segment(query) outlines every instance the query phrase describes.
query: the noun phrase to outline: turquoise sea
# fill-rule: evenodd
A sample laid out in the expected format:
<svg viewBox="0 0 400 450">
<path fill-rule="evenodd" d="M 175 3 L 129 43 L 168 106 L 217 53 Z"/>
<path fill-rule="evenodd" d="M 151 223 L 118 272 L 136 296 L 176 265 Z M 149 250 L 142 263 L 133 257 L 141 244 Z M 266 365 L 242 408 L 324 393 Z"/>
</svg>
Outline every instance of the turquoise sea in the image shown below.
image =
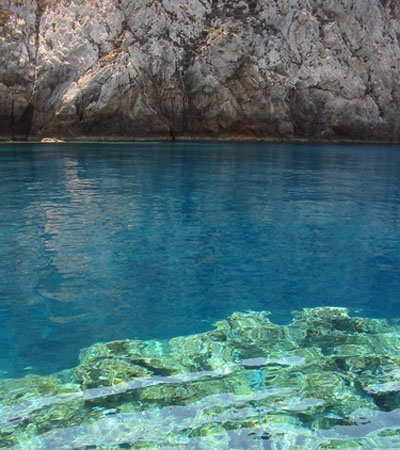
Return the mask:
<svg viewBox="0 0 400 450">
<path fill-rule="evenodd" d="M 0 144 L 0 448 L 25 449 L 187 449 L 262 449 L 400 448 L 400 151 L 400 146 L 378 145 L 150 142 L 146 143 Z"/>
</svg>

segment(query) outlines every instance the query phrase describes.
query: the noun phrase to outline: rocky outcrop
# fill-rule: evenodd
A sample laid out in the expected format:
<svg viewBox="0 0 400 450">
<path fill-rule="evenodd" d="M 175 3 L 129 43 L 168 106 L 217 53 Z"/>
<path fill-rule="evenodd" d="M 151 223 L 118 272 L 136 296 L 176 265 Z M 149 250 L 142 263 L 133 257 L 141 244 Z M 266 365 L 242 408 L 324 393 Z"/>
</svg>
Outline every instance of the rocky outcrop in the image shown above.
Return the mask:
<svg viewBox="0 0 400 450">
<path fill-rule="evenodd" d="M 397 0 L 181 0 L 55 0 L 0 0 L 0 137 L 7 139 L 54 137 L 65 139 L 208 138 L 235 138 L 335 140 L 400 141 L 400 7 Z"/>
</svg>

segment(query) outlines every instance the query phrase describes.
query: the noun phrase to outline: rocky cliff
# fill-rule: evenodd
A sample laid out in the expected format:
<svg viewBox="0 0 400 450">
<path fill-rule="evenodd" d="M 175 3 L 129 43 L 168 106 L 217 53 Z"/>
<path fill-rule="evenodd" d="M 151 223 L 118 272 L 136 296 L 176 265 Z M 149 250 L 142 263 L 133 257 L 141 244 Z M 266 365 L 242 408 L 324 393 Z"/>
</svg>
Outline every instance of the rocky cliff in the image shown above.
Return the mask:
<svg viewBox="0 0 400 450">
<path fill-rule="evenodd" d="M 254 138 L 288 140 L 300 139 L 331 140 L 400 141 L 400 8 L 398 0 L 180 0 L 115 0 L 0 0 L 0 136 L 4 139 L 39 139 L 48 135 L 66 139 L 89 138 L 125 139 L 146 138 Z"/>
</svg>

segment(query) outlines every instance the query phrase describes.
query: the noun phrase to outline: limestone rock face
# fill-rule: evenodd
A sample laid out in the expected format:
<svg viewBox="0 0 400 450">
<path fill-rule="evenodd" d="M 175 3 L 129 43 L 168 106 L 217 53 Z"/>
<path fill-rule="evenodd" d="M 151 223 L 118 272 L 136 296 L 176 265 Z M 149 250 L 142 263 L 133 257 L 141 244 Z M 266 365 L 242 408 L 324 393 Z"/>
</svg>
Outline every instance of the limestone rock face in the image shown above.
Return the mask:
<svg viewBox="0 0 400 450">
<path fill-rule="evenodd" d="M 118 139 L 153 138 L 244 138 L 290 140 L 300 139 L 329 140 L 400 141 L 400 6 L 397 0 L 181 0 L 48 0 L 0 0 L 0 137 L 7 139 L 54 137 L 65 139 L 91 138 Z"/>
</svg>

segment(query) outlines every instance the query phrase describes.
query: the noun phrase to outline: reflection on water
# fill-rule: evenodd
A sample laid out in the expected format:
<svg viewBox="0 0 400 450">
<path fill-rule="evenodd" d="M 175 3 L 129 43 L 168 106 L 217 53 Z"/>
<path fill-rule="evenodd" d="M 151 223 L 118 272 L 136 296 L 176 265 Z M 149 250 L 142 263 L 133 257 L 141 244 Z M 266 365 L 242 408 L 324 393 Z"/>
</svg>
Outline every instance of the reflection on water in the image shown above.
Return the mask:
<svg viewBox="0 0 400 450">
<path fill-rule="evenodd" d="M 76 365 L 79 349 L 95 342 L 129 338 L 163 338 L 207 331 L 212 323 L 238 311 L 249 309 L 271 311 L 273 320 L 285 324 L 293 309 L 326 305 L 345 306 L 368 317 L 400 317 L 400 153 L 398 147 L 370 146 L 321 146 L 299 145 L 166 143 L 162 144 L 32 146 L 28 145 L 3 147 L 0 151 L 0 318 L 1 322 L 0 377 L 20 376 L 26 373 L 47 374 Z"/>
</svg>

